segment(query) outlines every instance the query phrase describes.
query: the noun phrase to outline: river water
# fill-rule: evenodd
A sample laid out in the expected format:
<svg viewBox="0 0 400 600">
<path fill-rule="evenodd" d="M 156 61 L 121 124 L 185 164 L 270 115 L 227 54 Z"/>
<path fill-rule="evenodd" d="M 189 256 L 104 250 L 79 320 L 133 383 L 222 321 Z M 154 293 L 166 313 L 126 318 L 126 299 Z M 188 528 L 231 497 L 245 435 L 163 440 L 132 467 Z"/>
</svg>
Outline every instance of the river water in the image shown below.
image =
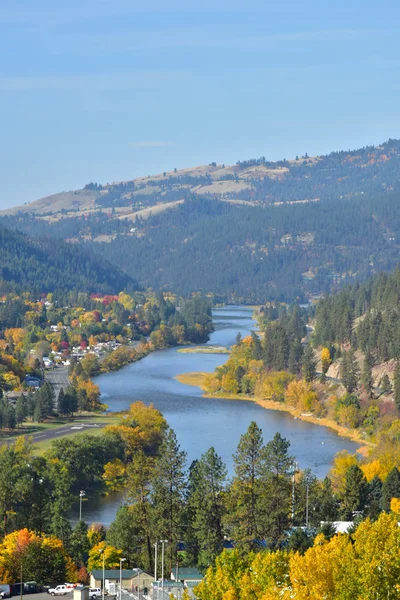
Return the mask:
<svg viewBox="0 0 400 600">
<path fill-rule="evenodd" d="M 132 402 L 141 400 L 148 404 L 152 403 L 162 412 L 168 423 L 175 431 L 182 449 L 186 451 L 188 465 L 213 445 L 225 462 L 230 476 L 233 471 L 232 455 L 235 451 L 241 435 L 245 433 L 251 421 L 256 421 L 263 431 L 264 441 L 270 440 L 277 430 L 291 442 L 290 452 L 297 460 L 301 468 L 310 468 L 317 477 L 324 477 L 329 470 L 333 456 L 343 448 L 355 453 L 357 445 L 349 440 L 340 437 L 332 430 L 295 419 L 288 413 L 266 410 L 252 402 L 214 398 L 203 398 L 201 390 L 195 387 L 184 385 L 174 379 L 176 375 L 194 371 L 211 372 L 227 360 L 227 354 L 187 354 L 178 352 L 176 347 L 152 353 L 140 361 L 127 366 L 119 371 L 97 377 L 95 381 L 100 387 L 102 398 L 112 412 L 127 409 Z M 230 306 L 214 310 L 213 316 L 215 329 L 208 343 L 228 347 L 235 343 L 238 332 L 244 337 L 255 327 L 251 308 L 240 306 Z M 83 505 L 83 518 L 88 522 L 101 522 L 107 525 L 111 522 L 121 501 L 121 494 L 109 497 L 90 499 Z"/>
</svg>

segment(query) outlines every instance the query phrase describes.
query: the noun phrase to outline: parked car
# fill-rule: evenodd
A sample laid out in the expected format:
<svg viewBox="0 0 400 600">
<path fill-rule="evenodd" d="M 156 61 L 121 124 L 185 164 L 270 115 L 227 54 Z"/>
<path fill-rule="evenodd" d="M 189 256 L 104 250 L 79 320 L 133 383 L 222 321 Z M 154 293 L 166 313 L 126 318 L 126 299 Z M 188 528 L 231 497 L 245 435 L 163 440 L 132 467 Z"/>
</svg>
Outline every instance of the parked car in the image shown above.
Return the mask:
<svg viewBox="0 0 400 600">
<path fill-rule="evenodd" d="M 47 593 L 53 596 L 58 595 L 64 595 L 71 591 L 71 589 L 69 588 L 64 584 L 60 585 L 59 585 L 53 588 L 48 589 Z"/>
<path fill-rule="evenodd" d="M 0 598 L 7 598 L 11 596 L 11 589 L 10 585 L 6 584 L 0 584 Z"/>
<path fill-rule="evenodd" d="M 89 599 L 92 600 L 96 600 L 94 599 L 99 598 L 103 595 L 102 594 L 101 588 L 90 588 L 89 591 Z"/>
</svg>

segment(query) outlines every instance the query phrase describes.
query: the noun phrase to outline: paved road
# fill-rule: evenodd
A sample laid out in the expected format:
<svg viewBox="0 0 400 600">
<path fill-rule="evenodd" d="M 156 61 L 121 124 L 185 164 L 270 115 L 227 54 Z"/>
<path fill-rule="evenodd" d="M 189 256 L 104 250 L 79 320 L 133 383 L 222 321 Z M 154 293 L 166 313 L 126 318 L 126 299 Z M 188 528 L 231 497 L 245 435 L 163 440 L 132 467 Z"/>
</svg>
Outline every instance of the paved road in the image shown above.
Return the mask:
<svg viewBox="0 0 400 600">
<path fill-rule="evenodd" d="M 57 428 L 43 431 L 31 434 L 30 435 L 34 442 L 39 442 L 56 439 L 63 436 L 67 436 L 80 431 L 85 431 L 89 433 L 94 429 L 100 429 L 108 425 L 108 423 L 99 421 L 98 423 L 86 423 L 83 421 L 77 420 L 67 425 L 63 425 Z M 4 444 L 10 445 L 16 441 L 19 437 L 11 437 L 0 441 L 0 446 Z M 33 597 L 38 598 L 37 593 Z"/>
<path fill-rule="evenodd" d="M 56 399 L 56 404 L 55 408 L 57 409 L 58 396 L 62 387 L 65 390 L 69 384 L 68 371 L 68 367 L 64 366 L 59 366 L 49 370 L 45 371 L 45 380 L 52 384 L 55 393 Z"/>
<path fill-rule="evenodd" d="M 33 594 L 23 594 L 23 596 L 24 600 L 51 600 L 52 598 L 53 597 L 46 593 L 37 593 Z M 63 596 L 55 596 L 55 598 L 62 598 L 65 600 L 72 600 L 73 598 L 73 593 L 72 591 Z M 21 596 L 17 595 L 12 597 L 16 600 Z"/>
</svg>

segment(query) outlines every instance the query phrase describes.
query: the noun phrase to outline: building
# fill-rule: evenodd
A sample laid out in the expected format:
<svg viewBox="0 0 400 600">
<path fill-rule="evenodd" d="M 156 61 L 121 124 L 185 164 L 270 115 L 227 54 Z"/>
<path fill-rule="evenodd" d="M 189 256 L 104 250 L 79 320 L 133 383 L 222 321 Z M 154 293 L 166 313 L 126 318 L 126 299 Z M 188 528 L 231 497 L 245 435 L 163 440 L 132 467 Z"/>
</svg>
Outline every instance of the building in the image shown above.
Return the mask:
<svg viewBox="0 0 400 600">
<path fill-rule="evenodd" d="M 197 568 L 182 568 L 184 567 L 171 571 L 171 581 L 177 581 L 182 582 L 184 586 L 188 588 L 192 588 L 199 584 L 203 580 L 203 575 L 199 572 Z"/>
<path fill-rule="evenodd" d="M 146 588 L 150 589 L 154 580 L 154 577 L 140 569 L 122 569 L 122 589 L 135 590 L 140 582 L 140 589 Z M 104 571 L 105 587 L 107 591 L 110 585 L 119 585 L 120 575 L 120 569 L 107 569 Z M 91 572 L 90 577 L 90 588 L 102 587 L 103 575 L 103 569 L 96 569 Z"/>
</svg>

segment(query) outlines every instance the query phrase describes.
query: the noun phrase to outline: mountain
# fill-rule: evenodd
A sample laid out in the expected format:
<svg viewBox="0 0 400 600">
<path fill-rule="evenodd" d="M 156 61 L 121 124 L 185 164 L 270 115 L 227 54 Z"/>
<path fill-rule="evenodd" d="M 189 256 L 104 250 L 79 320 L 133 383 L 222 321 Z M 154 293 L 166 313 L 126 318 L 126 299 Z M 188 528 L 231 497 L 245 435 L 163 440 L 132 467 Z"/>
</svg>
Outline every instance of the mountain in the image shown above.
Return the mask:
<svg viewBox="0 0 400 600">
<path fill-rule="evenodd" d="M 25 235 L 19 232 L 10 230 L 0 224 L 0 292 L 6 292 L 10 290 L 27 291 L 38 293 L 79 291 L 111 293 L 115 293 L 127 288 L 133 289 L 138 287 L 136 282 L 102 259 L 94 258 L 91 254 L 77 246 L 50 237 L 30 239 Z"/>
<path fill-rule="evenodd" d="M 377 272 L 394 268 L 400 257 L 400 140 L 390 140 L 379 146 L 315 157 L 304 156 L 272 163 L 262 158 L 239 162 L 233 166 L 212 164 L 113 184 L 88 183 L 83 190 L 63 192 L 2 213 L 3 221 L 8 227 L 21 230 L 31 236 L 48 236 L 84 247 L 93 254 L 104 258 L 147 287 L 169 289 L 184 294 L 202 290 L 232 301 L 299 300 L 341 287 L 346 282 L 364 278 Z"/>
</svg>

